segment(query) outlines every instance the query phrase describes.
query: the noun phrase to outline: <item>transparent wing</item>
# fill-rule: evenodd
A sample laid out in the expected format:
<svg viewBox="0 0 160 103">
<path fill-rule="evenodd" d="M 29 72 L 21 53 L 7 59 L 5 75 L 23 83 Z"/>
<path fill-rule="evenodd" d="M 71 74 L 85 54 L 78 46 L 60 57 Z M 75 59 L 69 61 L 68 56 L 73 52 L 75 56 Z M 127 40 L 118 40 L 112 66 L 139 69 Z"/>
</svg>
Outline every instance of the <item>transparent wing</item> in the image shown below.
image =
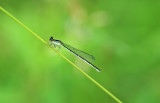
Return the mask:
<svg viewBox="0 0 160 103">
<path fill-rule="evenodd" d="M 79 57 L 90 65 L 99 72 L 100 72 L 100 69 L 99 69 L 89 61 L 94 60 L 96 59 L 91 55 L 82 51 L 75 48 L 71 46 L 70 46 L 67 44 L 61 42 L 61 45 L 74 54 Z"/>
<path fill-rule="evenodd" d="M 82 51 L 77 49 L 73 47 L 68 45 L 69 44 L 62 43 L 62 47 L 63 46 L 70 51 L 76 55 L 85 59 L 88 61 L 95 60 L 95 58 L 91 55 Z"/>
</svg>

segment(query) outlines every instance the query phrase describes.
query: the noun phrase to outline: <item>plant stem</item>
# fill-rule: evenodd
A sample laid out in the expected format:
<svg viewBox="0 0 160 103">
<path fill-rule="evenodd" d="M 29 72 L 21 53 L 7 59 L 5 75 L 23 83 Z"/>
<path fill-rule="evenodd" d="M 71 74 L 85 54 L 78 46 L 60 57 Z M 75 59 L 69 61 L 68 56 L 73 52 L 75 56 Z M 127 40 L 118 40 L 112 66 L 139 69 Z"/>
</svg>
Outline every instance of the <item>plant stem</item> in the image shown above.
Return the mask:
<svg viewBox="0 0 160 103">
<path fill-rule="evenodd" d="M 53 48 L 51 48 L 51 49 L 64 59 L 72 65 L 77 69 L 90 80 L 96 85 L 100 88 L 106 93 L 112 97 L 113 99 L 119 103 L 122 103 L 122 101 L 121 101 L 115 96 L 100 84 L 90 76 L 77 66 L 67 58 L 63 55 Z M 26 26 L 20 21 L 16 18 L 3 8 L 0 6 L 0 10 L 2 11 L 10 17 L 19 24 L 23 27 L 30 32 L 32 33 L 30 34 L 32 34 L 38 39 L 46 45 L 50 47 L 50 45 L 42 38 L 30 29 Z"/>
</svg>

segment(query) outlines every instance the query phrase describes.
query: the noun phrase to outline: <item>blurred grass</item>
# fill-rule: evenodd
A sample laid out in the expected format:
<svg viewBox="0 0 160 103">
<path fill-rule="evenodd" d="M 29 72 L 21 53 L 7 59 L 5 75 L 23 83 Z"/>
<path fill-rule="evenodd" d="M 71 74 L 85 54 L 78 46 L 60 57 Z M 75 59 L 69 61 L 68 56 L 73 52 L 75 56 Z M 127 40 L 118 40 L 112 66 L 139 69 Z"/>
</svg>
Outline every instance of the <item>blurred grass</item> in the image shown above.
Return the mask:
<svg viewBox="0 0 160 103">
<path fill-rule="evenodd" d="M 96 81 L 81 69 L 67 58 L 56 50 L 54 49 L 56 48 L 51 48 L 52 47 L 48 44 L 50 43 L 48 43 L 42 38 L 30 29 L 20 21 L 16 18 L 3 8 L 0 6 L 0 10 L 3 12 L 15 21 L 20 25 L 27 30 L 33 35 L 47 46 L 53 50 L 53 51 L 64 59 L 78 70 L 85 76 L 90 80 L 96 85 L 109 95 L 110 95 L 116 102 L 121 103 L 123 102 L 121 101 L 115 96 L 104 87 Z"/>
<path fill-rule="evenodd" d="M 128 0 L 120 1 L 115 0 L 111 1 L 102 0 L 100 1 L 83 0 L 79 1 L 63 1 L 65 0 L 58 1 L 44 0 L 46 1 L 30 0 L 26 1 L 22 0 L 1 0 L 0 4 L 22 21 L 30 28 L 48 41 L 49 37 L 52 36 L 80 49 L 90 53 L 95 56 L 97 65 L 103 72 L 98 73 L 88 66 L 84 64 L 80 66 L 83 68 L 99 82 L 110 90 L 125 102 L 130 103 L 159 103 L 160 101 L 159 97 L 160 93 L 159 86 L 159 80 L 160 66 L 159 62 L 160 54 L 160 28 L 159 1 L 144 0 L 126 1 Z M 27 102 L 36 103 L 44 102 L 49 103 L 53 102 L 60 103 L 86 103 L 90 102 L 94 103 L 101 102 L 115 103 L 109 96 L 107 96 L 78 72 L 73 69 L 71 65 L 67 63 L 58 56 L 54 54 L 47 48 L 32 36 L 17 24 L 1 12 L 0 13 L 0 48 L 1 46 L 0 55 L 1 60 L 0 63 L 0 103 L 8 103 L 13 102 L 20 103 Z M 71 55 L 66 51 L 61 50 L 61 52 L 77 63 L 77 58 Z"/>
</svg>

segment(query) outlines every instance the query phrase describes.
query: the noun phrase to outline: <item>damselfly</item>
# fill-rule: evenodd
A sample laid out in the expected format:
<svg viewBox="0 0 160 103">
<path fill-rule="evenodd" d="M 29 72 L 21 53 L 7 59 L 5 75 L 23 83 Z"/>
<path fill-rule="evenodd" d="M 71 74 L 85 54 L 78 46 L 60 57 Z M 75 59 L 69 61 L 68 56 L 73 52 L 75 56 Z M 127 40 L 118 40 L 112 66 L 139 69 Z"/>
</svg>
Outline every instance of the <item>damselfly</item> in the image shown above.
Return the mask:
<svg viewBox="0 0 160 103">
<path fill-rule="evenodd" d="M 53 44 L 56 49 L 56 46 L 58 46 L 60 50 L 61 46 L 62 46 L 69 51 L 81 59 L 87 63 L 99 72 L 100 72 L 100 69 L 99 69 L 94 65 L 90 62 L 90 60 L 94 60 L 95 58 L 91 55 L 82 51 L 77 49 L 73 47 L 68 45 L 69 44 L 66 44 L 59 40 L 57 40 L 52 37 L 51 36 L 49 40 L 51 41 L 51 46 Z"/>
</svg>

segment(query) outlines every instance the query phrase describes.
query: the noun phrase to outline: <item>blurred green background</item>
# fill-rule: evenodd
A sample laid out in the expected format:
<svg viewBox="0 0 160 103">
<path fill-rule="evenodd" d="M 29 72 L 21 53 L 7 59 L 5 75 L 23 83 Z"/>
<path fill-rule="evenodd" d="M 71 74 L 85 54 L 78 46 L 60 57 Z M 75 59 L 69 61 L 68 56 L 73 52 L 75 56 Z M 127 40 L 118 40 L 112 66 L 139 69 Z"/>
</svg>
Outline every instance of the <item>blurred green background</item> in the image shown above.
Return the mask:
<svg viewBox="0 0 160 103">
<path fill-rule="evenodd" d="M 132 1 L 124 0 L 0 0 L 0 5 L 7 10 L 21 21 L 32 30 L 49 42 L 50 35 L 51 36 L 77 48 L 93 55 L 96 59 L 96 64 L 101 70 L 100 74 L 91 67 L 64 49 L 63 48 L 59 51 L 90 75 L 101 84 L 121 100 L 126 103 L 160 103 L 160 1 L 156 0 L 136 0 Z M 111 97 L 95 85 L 70 64 L 51 50 L 26 30 L 1 11 L 0 12 L 0 103 L 116 103 Z"/>
</svg>

